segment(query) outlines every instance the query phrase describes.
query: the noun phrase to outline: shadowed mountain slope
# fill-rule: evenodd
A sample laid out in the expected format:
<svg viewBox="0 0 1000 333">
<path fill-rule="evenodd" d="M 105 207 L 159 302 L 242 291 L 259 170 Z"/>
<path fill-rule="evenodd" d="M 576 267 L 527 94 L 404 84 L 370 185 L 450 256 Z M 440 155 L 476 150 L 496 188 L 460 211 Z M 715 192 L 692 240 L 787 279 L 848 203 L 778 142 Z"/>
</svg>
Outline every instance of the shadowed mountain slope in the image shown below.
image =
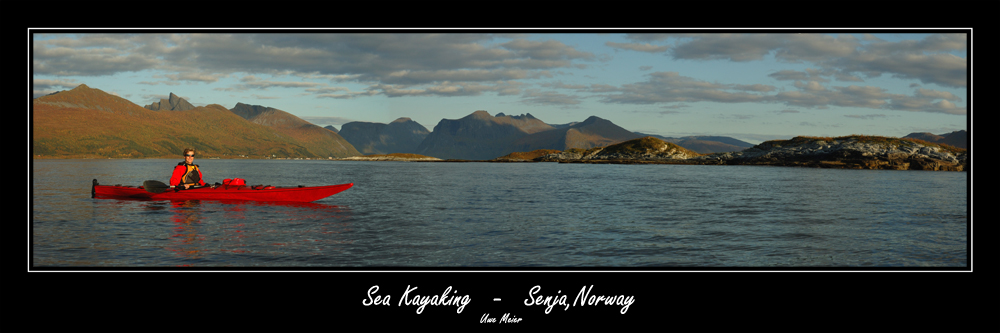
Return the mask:
<svg viewBox="0 0 1000 333">
<path fill-rule="evenodd" d="M 344 124 L 339 133 L 349 142 L 362 153 L 369 154 L 415 153 L 421 142 L 428 136 L 429 132 L 425 127 L 408 118 L 403 117 L 388 124 L 368 122 L 352 122 Z"/>
<path fill-rule="evenodd" d="M 595 116 L 591 116 L 583 122 L 573 123 L 569 126 L 536 133 L 520 138 L 513 143 L 512 151 L 525 152 L 543 149 L 566 150 L 572 148 L 586 149 L 601 146 L 606 146 L 641 137 L 641 136 L 618 126 L 607 120 Z"/>
<path fill-rule="evenodd" d="M 416 154 L 448 159 L 485 160 L 493 159 L 513 152 L 511 144 L 516 140 L 527 135 L 553 129 L 553 127 L 535 118 L 529 114 L 520 116 L 510 116 L 499 114 L 495 117 L 486 112 L 480 110 L 460 119 L 442 119 L 417 148 Z"/>
<path fill-rule="evenodd" d="M 728 152 L 737 152 L 754 146 L 753 144 L 733 138 L 724 136 L 687 136 L 678 138 L 655 135 L 644 134 L 636 132 L 636 134 L 647 136 L 652 136 L 665 141 L 673 143 L 685 148 L 701 154 L 706 154 Z"/>
<path fill-rule="evenodd" d="M 950 145 L 959 148 L 968 149 L 968 135 L 966 130 L 962 130 L 940 135 L 925 132 L 917 133 L 911 133 L 903 138 L 910 138 L 917 139 L 933 143 L 944 144 Z"/>
<path fill-rule="evenodd" d="M 170 93 L 168 99 L 162 99 L 158 102 L 147 105 L 144 108 L 155 111 L 185 111 L 190 110 L 196 108 L 192 104 L 172 93 Z"/>
<path fill-rule="evenodd" d="M 256 105 L 250 105 L 238 103 L 231 111 L 253 123 L 273 128 L 282 133 L 300 142 L 303 147 L 320 157 L 339 157 L 356 156 L 361 154 L 349 142 L 337 133 L 308 122 L 292 114 L 278 109 Z"/>
</svg>

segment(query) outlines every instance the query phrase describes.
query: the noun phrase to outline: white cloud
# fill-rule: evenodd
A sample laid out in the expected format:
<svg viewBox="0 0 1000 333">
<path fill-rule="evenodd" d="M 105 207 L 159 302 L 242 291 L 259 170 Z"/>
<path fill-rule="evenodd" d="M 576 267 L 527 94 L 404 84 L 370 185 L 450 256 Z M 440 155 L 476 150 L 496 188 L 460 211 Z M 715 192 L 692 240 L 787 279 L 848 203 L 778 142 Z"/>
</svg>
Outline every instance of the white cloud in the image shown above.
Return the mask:
<svg viewBox="0 0 1000 333">
<path fill-rule="evenodd" d="M 840 81 L 862 81 L 862 76 L 873 77 L 888 75 L 897 78 L 936 84 L 949 87 L 966 87 L 968 67 L 966 58 L 948 52 L 965 52 L 967 47 L 966 34 L 935 34 L 920 40 L 885 41 L 868 35 L 860 39 L 850 35 L 831 36 L 822 34 L 779 34 L 707 34 L 685 35 L 664 34 L 648 35 L 629 35 L 630 39 L 640 41 L 661 41 L 674 39 L 677 44 L 668 51 L 676 59 L 703 60 L 725 60 L 737 62 L 759 61 L 771 56 L 780 61 L 810 63 L 821 67 L 824 75 L 832 75 Z M 770 75 L 778 80 L 806 80 L 802 73 L 791 70 L 782 70 Z"/>
<path fill-rule="evenodd" d="M 694 102 L 705 101 L 730 103 L 749 102 L 765 102 L 770 98 L 765 95 L 748 93 L 744 91 L 760 92 L 773 90 L 773 87 L 765 85 L 738 85 L 714 83 L 695 79 L 690 77 L 682 76 L 677 72 L 656 72 L 647 75 L 648 81 L 622 85 L 611 94 L 602 95 L 601 101 L 606 103 L 629 104 L 647 104 L 681 102 Z"/>
<path fill-rule="evenodd" d="M 581 103 L 580 97 L 556 92 L 535 90 L 533 89 L 524 92 L 521 101 L 526 104 L 545 105 L 552 105 L 566 107 L 570 107 Z"/>
</svg>

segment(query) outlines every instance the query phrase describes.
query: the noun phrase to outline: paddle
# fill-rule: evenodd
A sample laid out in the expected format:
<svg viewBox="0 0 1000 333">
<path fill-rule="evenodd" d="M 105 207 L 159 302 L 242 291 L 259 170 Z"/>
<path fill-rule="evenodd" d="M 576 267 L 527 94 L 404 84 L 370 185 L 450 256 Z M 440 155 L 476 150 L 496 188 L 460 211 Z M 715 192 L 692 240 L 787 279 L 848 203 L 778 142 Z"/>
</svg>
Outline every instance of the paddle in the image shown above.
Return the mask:
<svg viewBox="0 0 1000 333">
<path fill-rule="evenodd" d="M 161 193 L 167 190 L 176 187 L 174 186 L 170 186 L 166 184 L 159 181 L 152 180 L 148 180 L 143 182 L 143 188 L 148 192 L 156 194 Z M 203 186 L 192 186 L 188 188 L 198 188 Z"/>
</svg>

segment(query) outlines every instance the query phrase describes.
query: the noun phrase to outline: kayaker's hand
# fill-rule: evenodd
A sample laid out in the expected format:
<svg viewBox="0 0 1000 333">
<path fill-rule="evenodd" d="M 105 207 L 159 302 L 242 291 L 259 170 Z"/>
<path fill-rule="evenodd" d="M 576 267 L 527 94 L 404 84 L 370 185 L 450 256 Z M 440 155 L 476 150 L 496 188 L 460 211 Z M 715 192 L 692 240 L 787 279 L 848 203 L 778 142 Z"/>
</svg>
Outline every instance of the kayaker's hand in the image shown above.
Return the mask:
<svg viewBox="0 0 1000 333">
<path fill-rule="evenodd" d="M 184 189 L 188 189 L 191 185 L 189 184 L 184 184 Z"/>
</svg>

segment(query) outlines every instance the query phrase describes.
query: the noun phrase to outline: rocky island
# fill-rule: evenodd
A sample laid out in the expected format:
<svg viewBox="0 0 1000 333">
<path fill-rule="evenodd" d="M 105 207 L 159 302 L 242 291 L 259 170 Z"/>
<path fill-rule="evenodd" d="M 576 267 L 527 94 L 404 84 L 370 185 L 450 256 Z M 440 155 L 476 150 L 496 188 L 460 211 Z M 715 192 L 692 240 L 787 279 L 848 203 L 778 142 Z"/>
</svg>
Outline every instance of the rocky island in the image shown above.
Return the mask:
<svg viewBox="0 0 1000 333">
<path fill-rule="evenodd" d="M 969 158 L 967 150 L 947 145 L 932 143 L 916 139 L 855 135 L 833 138 L 800 136 L 789 140 L 775 140 L 764 142 L 739 152 L 700 154 L 668 142 L 652 137 L 639 138 L 608 146 L 588 149 L 574 149 L 542 155 L 530 160 L 536 162 L 589 163 L 644 163 L 718 165 L 761 165 L 833 168 L 909 170 L 967 171 Z"/>
<path fill-rule="evenodd" d="M 739 152 L 713 154 L 694 158 L 709 164 L 713 162 L 721 164 L 794 166 L 863 169 L 962 171 L 968 170 L 968 150 L 943 144 L 931 143 L 917 139 L 856 135 L 832 138 L 808 137 L 796 137 L 792 139 L 768 141 Z"/>
</svg>

